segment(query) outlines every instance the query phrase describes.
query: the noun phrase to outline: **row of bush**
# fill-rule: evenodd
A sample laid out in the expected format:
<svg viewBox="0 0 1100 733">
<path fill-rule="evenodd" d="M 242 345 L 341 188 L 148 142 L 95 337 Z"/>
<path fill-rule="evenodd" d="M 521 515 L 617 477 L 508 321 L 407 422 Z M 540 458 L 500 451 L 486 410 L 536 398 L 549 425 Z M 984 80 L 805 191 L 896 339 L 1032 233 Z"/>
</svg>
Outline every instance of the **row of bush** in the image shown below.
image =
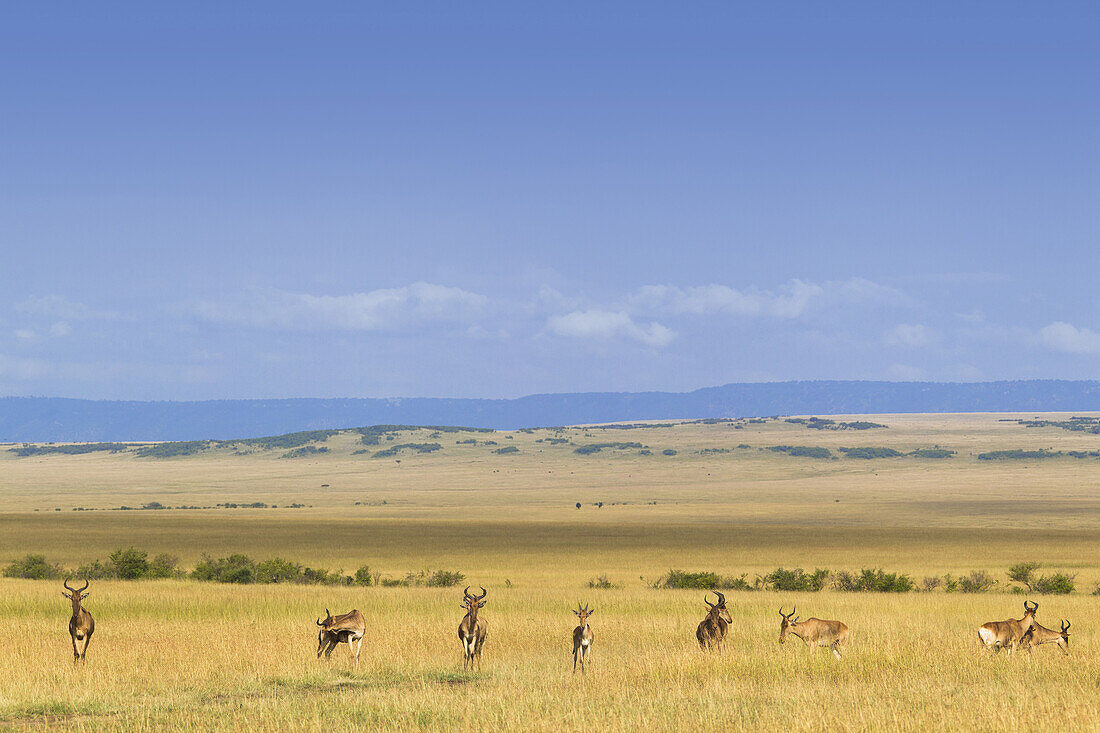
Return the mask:
<svg viewBox="0 0 1100 733">
<path fill-rule="evenodd" d="M 781 567 L 749 580 L 746 574 L 731 576 L 709 571 L 697 572 L 671 570 L 652 583 L 652 587 L 663 589 L 683 589 L 806 592 L 815 592 L 830 588 L 843 592 L 903 593 L 920 590 L 930 592 L 940 589 L 950 593 L 978 593 L 994 591 L 1001 586 L 1001 582 L 984 570 L 973 571 L 967 575 L 956 577 L 951 574 L 924 577 L 919 582 L 907 574 L 864 568 L 857 572 L 816 569 L 810 573 L 800 568 L 788 569 Z M 1068 594 L 1075 592 L 1075 576 L 1059 572 L 1048 575 L 1038 575 L 1039 563 L 1026 562 L 1013 565 L 1007 573 L 1009 588 L 1012 593 Z M 1099 584 L 1094 594 L 1100 595 Z"/>
<path fill-rule="evenodd" d="M 131 547 L 116 550 L 104 561 L 97 559 L 72 571 L 47 561 L 44 555 L 32 553 L 7 565 L 2 572 L 4 577 L 40 580 L 59 580 L 72 577 L 90 580 L 116 579 L 131 580 L 174 578 L 190 578 L 198 581 L 241 584 L 277 584 L 453 587 L 465 580 L 465 575 L 458 571 L 443 570 L 410 572 L 399 578 L 393 578 L 372 572 L 368 566 L 362 566 L 351 575 L 346 575 L 341 571 L 313 568 L 282 558 L 256 560 L 239 553 L 221 558 L 203 557 L 191 572 L 178 568 L 178 558 L 164 552 L 150 559 L 148 552 Z"/>
</svg>

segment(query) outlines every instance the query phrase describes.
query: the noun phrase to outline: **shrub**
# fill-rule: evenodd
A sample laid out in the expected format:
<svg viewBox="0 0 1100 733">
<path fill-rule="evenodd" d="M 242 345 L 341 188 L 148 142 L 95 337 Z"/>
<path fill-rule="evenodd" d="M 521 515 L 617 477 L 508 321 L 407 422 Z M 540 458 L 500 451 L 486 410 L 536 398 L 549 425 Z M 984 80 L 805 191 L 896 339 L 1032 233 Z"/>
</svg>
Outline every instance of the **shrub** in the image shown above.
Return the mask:
<svg viewBox="0 0 1100 733">
<path fill-rule="evenodd" d="M 1028 591 L 1033 591 L 1033 583 L 1035 580 L 1035 572 L 1042 566 L 1036 562 L 1022 562 L 1014 565 L 1008 570 L 1007 574 L 1010 581 L 1018 583 L 1027 587 Z"/>
<path fill-rule="evenodd" d="M 502 455 L 509 454 L 514 454 L 520 452 L 519 448 L 515 446 L 506 446 L 494 450 L 493 453 Z"/>
<path fill-rule="evenodd" d="M 665 449 L 662 451 L 662 455 L 669 456 L 674 456 L 678 454 L 678 451 L 677 451 L 673 449 Z"/>
<path fill-rule="evenodd" d="M 109 555 L 109 561 L 112 567 L 114 577 L 126 580 L 132 580 L 146 577 L 149 571 L 148 554 L 145 550 L 138 550 L 132 546 L 126 549 L 119 549 Z"/>
<path fill-rule="evenodd" d="M 922 589 L 926 592 L 931 592 L 937 589 L 942 584 L 943 580 L 940 576 L 927 576 L 922 579 L 921 584 Z"/>
<path fill-rule="evenodd" d="M 835 586 L 838 590 L 848 592 L 885 592 L 902 593 L 912 591 L 915 585 L 909 576 L 897 573 L 887 573 L 882 570 L 862 569 L 857 575 L 844 571 L 837 573 L 835 580 Z"/>
<path fill-rule="evenodd" d="M 111 579 L 116 577 L 113 565 L 96 559 L 90 563 L 79 566 L 77 573 L 79 577 L 91 580 Z"/>
<path fill-rule="evenodd" d="M 237 553 L 226 558 L 214 559 L 204 555 L 200 562 L 191 573 L 191 577 L 199 581 L 247 584 L 255 581 L 255 564 L 247 555 Z"/>
<path fill-rule="evenodd" d="M 840 449 L 848 458 L 861 459 L 870 459 L 889 458 L 900 457 L 902 453 L 894 449 L 886 447 L 859 447 L 855 448 Z"/>
<path fill-rule="evenodd" d="M 1056 573 L 1049 576 L 1043 576 L 1036 580 L 1034 584 L 1034 588 L 1035 592 L 1045 595 L 1050 594 L 1069 594 L 1074 592 L 1075 588 L 1074 576 L 1070 576 L 1062 573 Z"/>
<path fill-rule="evenodd" d="M 974 570 L 967 576 L 955 578 L 949 574 L 944 577 L 945 588 L 948 592 L 979 593 L 990 591 L 997 586 L 997 581 L 984 570 Z"/>
<path fill-rule="evenodd" d="M 255 583 L 294 583 L 301 581 L 302 571 L 301 566 L 288 560 L 280 558 L 273 558 L 255 564 Z"/>
<path fill-rule="evenodd" d="M 362 586 L 372 586 L 374 583 L 374 579 L 368 566 L 362 566 L 356 570 L 354 577 L 355 584 Z"/>
<path fill-rule="evenodd" d="M 300 582 L 304 584 L 327 585 L 351 585 L 355 579 L 350 576 L 343 576 L 339 571 L 329 571 L 325 569 L 317 569 L 306 567 L 301 570 Z"/>
<path fill-rule="evenodd" d="M 832 454 L 829 448 L 813 446 L 799 446 L 780 445 L 776 446 L 769 446 L 767 450 L 775 452 L 782 452 L 794 457 L 800 457 L 821 458 L 823 459 L 832 458 Z"/>
<path fill-rule="evenodd" d="M 428 576 L 425 585 L 429 587 L 451 587 L 456 586 L 465 579 L 465 575 L 458 571 L 452 571 L 438 570 Z"/>
<path fill-rule="evenodd" d="M 666 575 L 658 579 L 654 586 L 655 588 L 672 589 L 703 589 L 712 590 L 719 587 L 721 576 L 716 573 L 707 571 L 701 572 L 691 572 L 676 570 L 670 570 Z"/>
<path fill-rule="evenodd" d="M 956 455 L 956 451 L 947 449 L 937 448 L 921 448 L 913 451 L 908 454 L 913 457 L 928 459 L 946 459 Z"/>
<path fill-rule="evenodd" d="M 780 567 L 763 576 L 762 584 L 766 587 L 776 591 L 805 591 L 816 592 L 822 590 L 826 585 L 829 574 L 828 570 L 817 568 L 812 574 L 806 573 L 800 568 L 789 570 Z"/>
<path fill-rule="evenodd" d="M 167 553 L 161 553 L 148 563 L 148 569 L 146 577 L 153 578 L 171 578 L 180 577 L 185 574 L 177 568 L 179 558 Z"/>
<path fill-rule="evenodd" d="M 602 575 L 588 581 L 588 587 L 594 589 L 613 589 L 617 587 L 606 575 Z"/>
<path fill-rule="evenodd" d="M 58 564 L 51 564 L 47 562 L 44 555 L 28 554 L 21 559 L 13 561 L 3 569 L 3 577 L 39 580 L 54 580 L 64 578 L 64 572 Z"/>
</svg>

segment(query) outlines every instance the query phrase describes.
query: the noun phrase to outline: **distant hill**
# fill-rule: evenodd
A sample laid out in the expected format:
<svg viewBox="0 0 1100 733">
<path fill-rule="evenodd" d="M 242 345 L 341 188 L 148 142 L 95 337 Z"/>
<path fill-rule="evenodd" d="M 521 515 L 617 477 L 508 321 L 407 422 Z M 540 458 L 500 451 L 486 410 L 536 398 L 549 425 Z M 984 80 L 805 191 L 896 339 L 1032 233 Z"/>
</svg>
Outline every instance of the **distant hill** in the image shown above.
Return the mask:
<svg viewBox="0 0 1100 733">
<path fill-rule="evenodd" d="M 619 421 L 760 416 L 898 413 L 1100 411 L 1100 381 L 1026 380 L 976 383 L 817 381 L 731 384 L 683 393 L 582 393 L 534 395 L 513 399 L 454 399 L 444 398 L 223 400 L 192 402 L 97 401 L 59 398 L 0 397 L 0 442 L 166 441 L 247 438 L 309 430 L 349 428 L 379 424 L 454 425 L 504 429 Z"/>
</svg>

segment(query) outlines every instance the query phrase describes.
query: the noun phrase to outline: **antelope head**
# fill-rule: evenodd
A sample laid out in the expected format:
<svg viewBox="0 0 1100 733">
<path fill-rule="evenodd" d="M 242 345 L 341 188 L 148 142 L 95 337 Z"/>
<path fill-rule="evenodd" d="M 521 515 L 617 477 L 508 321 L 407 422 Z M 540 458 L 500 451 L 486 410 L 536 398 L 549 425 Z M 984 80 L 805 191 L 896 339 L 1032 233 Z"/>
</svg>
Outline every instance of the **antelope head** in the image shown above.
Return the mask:
<svg viewBox="0 0 1100 733">
<path fill-rule="evenodd" d="M 732 624 L 732 618 L 727 608 L 724 595 L 718 591 L 713 591 L 718 599 L 717 603 L 711 604 L 707 599 L 706 593 L 704 597 L 704 603 L 709 607 L 709 614 L 717 619 L 724 620 L 727 624 Z"/>
<path fill-rule="evenodd" d="M 587 618 L 594 612 L 588 608 L 587 603 L 583 608 L 578 602 L 578 609 L 572 612 L 579 617 L 580 624 L 583 628 L 587 623 Z"/>
<path fill-rule="evenodd" d="M 318 636 L 318 641 L 319 645 L 317 655 L 320 657 L 328 641 L 330 634 L 329 627 L 334 622 L 329 609 L 326 608 L 326 616 L 323 620 L 319 618 L 316 623 L 320 628 Z"/>
<path fill-rule="evenodd" d="M 789 634 L 791 627 L 799 622 L 799 617 L 795 616 L 796 607 L 793 607 L 790 613 L 784 614 L 782 606 L 780 607 L 779 612 L 783 619 L 781 623 L 781 630 L 779 640 L 781 644 L 785 643 L 787 635 Z"/>
<path fill-rule="evenodd" d="M 1064 641 L 1068 649 L 1069 637 L 1069 629 L 1071 624 L 1067 621 L 1063 619 L 1061 622 L 1061 632 L 1060 630 L 1061 637 Z"/>
<path fill-rule="evenodd" d="M 70 593 L 62 593 L 64 597 L 71 600 L 73 604 L 74 612 L 78 609 L 83 598 L 86 598 L 91 592 L 86 592 L 90 581 L 86 580 L 84 585 L 79 589 L 72 588 L 65 579 L 63 585 Z"/>
<path fill-rule="evenodd" d="M 469 585 L 464 591 L 464 600 L 461 607 L 465 609 L 472 618 L 476 618 L 478 610 L 486 605 L 485 596 L 488 594 L 485 588 L 481 587 L 482 592 L 481 595 L 471 595 L 469 592 Z"/>
</svg>

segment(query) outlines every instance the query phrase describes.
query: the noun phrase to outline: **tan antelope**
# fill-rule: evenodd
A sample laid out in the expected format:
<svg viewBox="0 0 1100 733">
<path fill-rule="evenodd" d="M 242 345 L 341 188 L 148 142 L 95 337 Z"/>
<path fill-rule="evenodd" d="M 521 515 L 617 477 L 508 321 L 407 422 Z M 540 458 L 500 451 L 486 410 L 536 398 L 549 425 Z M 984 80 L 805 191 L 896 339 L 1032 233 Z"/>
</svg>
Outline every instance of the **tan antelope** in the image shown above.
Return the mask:
<svg viewBox="0 0 1100 733">
<path fill-rule="evenodd" d="M 1044 627 L 1036 621 L 1028 631 L 1021 638 L 1021 645 L 1031 654 L 1031 647 L 1049 643 L 1054 643 L 1061 649 L 1064 654 L 1069 654 L 1068 644 L 1070 623 L 1063 619 L 1061 623 L 1061 630 L 1057 631 Z"/>
<path fill-rule="evenodd" d="M 347 643 L 351 654 L 355 660 L 356 669 L 358 665 L 360 652 L 366 627 L 364 616 L 356 609 L 335 617 L 331 615 L 330 611 L 326 607 L 326 618 L 316 620 L 319 627 L 317 657 L 321 658 L 322 652 L 328 660 L 334 648 L 340 643 Z"/>
<path fill-rule="evenodd" d="M 464 671 L 472 666 L 475 660 L 479 671 L 481 664 L 481 652 L 487 630 L 486 622 L 478 616 L 478 610 L 486 605 L 485 597 L 487 593 L 485 588 L 481 587 L 482 593 L 479 597 L 469 594 L 469 585 L 464 592 L 464 600 L 461 607 L 467 610 L 467 613 L 461 622 L 458 630 L 458 634 L 463 647 L 464 655 Z"/>
<path fill-rule="evenodd" d="M 587 657 L 590 652 L 591 646 L 595 637 L 587 620 L 593 611 L 588 608 L 587 604 L 582 608 L 578 602 L 578 609 L 572 612 L 579 617 L 580 624 L 573 630 L 573 650 L 574 664 L 573 671 L 575 675 L 579 656 L 582 674 L 586 672 Z"/>
<path fill-rule="evenodd" d="M 1039 604 L 1024 600 L 1025 615 L 1020 620 L 1010 619 L 1003 621 L 986 622 L 978 630 L 979 638 L 984 646 L 990 648 L 994 655 L 1002 648 L 1008 648 L 1010 656 L 1023 637 L 1032 627 L 1035 623 L 1035 614 Z"/>
<path fill-rule="evenodd" d="M 779 611 L 782 617 L 779 643 L 784 644 L 789 633 L 801 639 L 812 651 L 819 647 L 830 647 L 838 659 L 842 658 L 840 649 L 847 644 L 849 636 L 849 629 L 844 623 L 834 620 L 823 620 L 812 617 L 802 622 L 795 614 L 796 607 L 788 614 L 784 614 L 781 606 Z"/>
<path fill-rule="evenodd" d="M 62 583 L 70 593 L 62 593 L 66 597 L 72 601 L 72 615 L 69 622 L 69 632 L 72 640 L 74 655 L 74 663 L 78 661 L 85 662 L 87 646 L 95 629 L 95 623 L 91 614 L 81 606 L 81 601 L 90 594 L 86 591 L 89 585 L 88 579 L 82 588 L 76 589 L 69 586 L 67 580 Z"/>
<path fill-rule="evenodd" d="M 724 595 L 718 591 L 714 591 L 718 599 L 717 603 L 711 604 L 704 594 L 704 603 L 708 606 L 709 610 L 707 615 L 697 628 L 697 639 L 703 652 L 715 646 L 720 651 L 729 626 L 733 621 L 727 609 Z"/>
</svg>

